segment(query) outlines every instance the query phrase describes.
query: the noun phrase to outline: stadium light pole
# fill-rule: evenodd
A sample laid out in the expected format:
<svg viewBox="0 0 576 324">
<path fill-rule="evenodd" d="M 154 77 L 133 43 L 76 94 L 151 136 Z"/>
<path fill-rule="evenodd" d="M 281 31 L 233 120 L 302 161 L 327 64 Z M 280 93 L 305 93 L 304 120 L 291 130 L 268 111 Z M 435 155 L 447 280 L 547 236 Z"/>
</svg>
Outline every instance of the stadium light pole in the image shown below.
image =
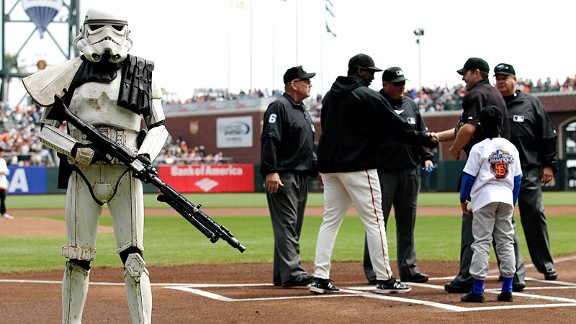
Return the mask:
<svg viewBox="0 0 576 324">
<path fill-rule="evenodd" d="M 422 28 L 417 28 L 413 31 L 416 36 L 417 37 L 416 42 L 418 45 L 418 54 L 419 74 L 419 91 L 420 91 L 422 87 L 421 82 L 421 57 L 420 38 L 422 36 L 424 36 L 424 29 Z"/>
</svg>

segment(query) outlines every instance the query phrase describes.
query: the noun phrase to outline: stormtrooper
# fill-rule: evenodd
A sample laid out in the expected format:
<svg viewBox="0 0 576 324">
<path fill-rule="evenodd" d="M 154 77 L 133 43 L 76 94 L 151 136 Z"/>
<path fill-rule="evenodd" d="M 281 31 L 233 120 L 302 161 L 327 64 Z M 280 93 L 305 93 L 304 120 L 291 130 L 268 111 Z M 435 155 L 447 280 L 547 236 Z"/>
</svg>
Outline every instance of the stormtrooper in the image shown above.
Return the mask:
<svg viewBox="0 0 576 324">
<path fill-rule="evenodd" d="M 132 323 L 151 323 L 152 296 L 149 275 L 143 256 L 143 240 L 144 212 L 142 183 L 121 163 L 108 157 L 88 141 L 79 130 L 68 124 L 52 118 L 50 112 L 56 95 L 61 96 L 71 112 L 116 142 L 123 145 L 137 155 L 143 155 L 153 161 L 160 152 L 169 135 L 163 123 L 164 115 L 161 103 L 161 91 L 152 81 L 153 62 L 127 54 L 132 45 L 127 20 L 114 14 L 91 9 L 87 13 L 79 34 L 74 40 L 75 47 L 82 52 L 81 56 L 48 68 L 25 78 L 23 82 L 30 96 L 39 104 L 46 107 L 42 122 L 41 141 L 60 155 L 59 187 L 67 189 L 66 206 L 66 224 L 68 244 L 62 248 L 62 255 L 67 258 L 62 285 L 62 323 L 80 323 L 89 287 L 90 262 L 95 259 L 97 230 L 103 205 L 107 204 L 113 219 L 116 247 L 124 266 L 123 274 Z M 141 130 L 141 125 L 146 125 L 146 130 Z"/>
</svg>

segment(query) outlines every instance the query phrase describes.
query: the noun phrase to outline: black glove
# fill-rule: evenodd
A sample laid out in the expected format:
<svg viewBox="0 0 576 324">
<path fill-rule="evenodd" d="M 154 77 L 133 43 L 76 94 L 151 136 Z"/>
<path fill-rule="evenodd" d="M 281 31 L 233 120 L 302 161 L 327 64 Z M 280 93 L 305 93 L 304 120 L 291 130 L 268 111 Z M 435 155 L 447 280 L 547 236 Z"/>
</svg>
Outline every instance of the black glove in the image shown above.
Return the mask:
<svg viewBox="0 0 576 324">
<path fill-rule="evenodd" d="M 148 183 L 150 179 L 150 178 L 154 177 L 158 175 L 158 173 L 157 169 L 152 166 L 151 160 L 149 154 L 145 153 L 143 154 L 139 154 L 138 153 L 137 158 L 144 166 L 144 168 L 138 172 L 134 173 L 137 178 L 146 183 Z"/>
<path fill-rule="evenodd" d="M 107 163 L 111 163 L 111 158 L 109 158 L 97 148 L 90 144 L 84 144 L 77 142 L 73 147 L 71 151 L 71 155 L 78 164 L 85 165 L 90 165 L 94 164 L 99 161 L 102 161 Z"/>
</svg>

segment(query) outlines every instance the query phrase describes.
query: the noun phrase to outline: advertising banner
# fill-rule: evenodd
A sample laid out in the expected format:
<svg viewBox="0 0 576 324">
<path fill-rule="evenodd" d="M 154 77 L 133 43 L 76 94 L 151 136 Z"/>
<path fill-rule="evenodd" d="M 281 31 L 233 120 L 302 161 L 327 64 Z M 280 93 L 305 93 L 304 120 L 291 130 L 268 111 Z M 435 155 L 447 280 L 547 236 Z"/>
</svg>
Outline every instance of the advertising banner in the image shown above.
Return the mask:
<svg viewBox="0 0 576 324">
<path fill-rule="evenodd" d="M 250 164 L 199 164 L 195 165 L 163 165 L 159 166 L 159 178 L 179 192 L 184 193 L 226 192 L 254 192 L 254 165 Z"/>
<path fill-rule="evenodd" d="M 21 167 L 9 166 L 10 174 L 7 176 L 9 183 L 7 190 L 7 194 L 45 194 L 47 190 L 47 168 L 42 166 L 32 167 Z"/>
<path fill-rule="evenodd" d="M 253 143 L 252 136 L 253 138 L 253 120 L 251 116 L 244 116 L 242 117 L 225 117 L 217 119 L 217 148 L 224 148 L 252 147 Z"/>
</svg>

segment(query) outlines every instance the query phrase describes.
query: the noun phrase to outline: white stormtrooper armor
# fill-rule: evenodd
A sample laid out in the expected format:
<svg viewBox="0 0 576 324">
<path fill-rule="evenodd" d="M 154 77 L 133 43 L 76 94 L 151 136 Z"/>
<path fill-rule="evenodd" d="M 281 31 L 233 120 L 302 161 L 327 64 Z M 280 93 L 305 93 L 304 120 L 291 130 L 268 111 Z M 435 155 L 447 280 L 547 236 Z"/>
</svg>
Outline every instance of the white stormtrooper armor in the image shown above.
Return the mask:
<svg viewBox="0 0 576 324">
<path fill-rule="evenodd" d="M 50 107 L 54 102 L 53 95 L 67 96 L 70 111 L 88 124 L 92 124 L 105 135 L 126 147 L 136 154 L 147 154 L 152 161 L 160 152 L 168 136 L 168 132 L 162 123 L 164 116 L 161 104 L 161 93 L 152 81 L 150 90 L 146 93 L 150 95 L 149 110 L 145 116 L 118 104 L 120 89 L 123 85 L 122 64 L 132 43 L 128 37 L 129 32 L 126 20 L 104 12 L 89 10 L 80 35 L 74 40 L 85 59 L 76 58 L 27 77 L 23 81 L 28 92 L 40 105 L 47 106 L 40 138 L 45 145 L 66 156 L 73 171 L 67 181 L 66 220 L 68 243 L 62 250 L 62 255 L 68 259 L 63 282 L 63 323 L 80 322 L 88 288 L 89 266 L 83 268 L 74 263 L 76 259 L 86 264 L 95 259 L 97 228 L 103 204 L 107 204 L 113 217 L 114 229 L 117 250 L 125 259 L 125 278 L 128 302 L 133 323 L 149 323 L 151 319 L 151 291 L 147 268 L 140 254 L 144 251 L 143 240 L 144 211 L 142 183 L 122 164 L 116 161 L 97 160 L 98 154 L 78 129 L 50 118 Z M 84 82 L 75 87 L 72 80 L 84 64 L 117 64 L 118 68 L 115 78 L 108 82 Z M 142 142 L 138 140 L 142 119 L 149 128 Z"/>
</svg>

